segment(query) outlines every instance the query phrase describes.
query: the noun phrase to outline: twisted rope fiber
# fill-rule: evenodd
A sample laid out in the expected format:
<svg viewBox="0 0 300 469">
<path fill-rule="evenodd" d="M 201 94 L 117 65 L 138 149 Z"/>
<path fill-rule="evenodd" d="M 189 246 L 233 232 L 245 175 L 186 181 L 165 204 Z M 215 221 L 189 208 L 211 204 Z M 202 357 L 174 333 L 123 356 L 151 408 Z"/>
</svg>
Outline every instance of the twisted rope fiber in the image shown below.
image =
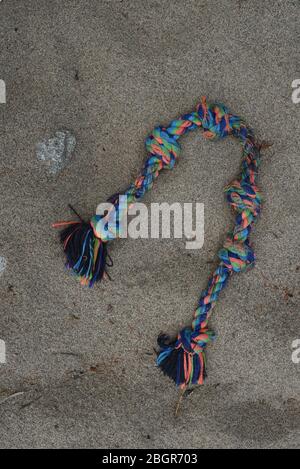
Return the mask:
<svg viewBox="0 0 300 469">
<path fill-rule="evenodd" d="M 221 104 L 208 104 L 204 96 L 195 111 L 171 122 L 168 127 L 156 127 L 145 143 L 149 156 L 140 174 L 123 194 L 127 196 L 127 205 L 122 207 L 119 201 L 119 194 L 115 194 L 109 199 L 118 215 L 113 223 L 114 212 L 110 209 L 105 216 L 94 215 L 89 224 L 82 221 L 74 222 L 63 222 L 53 225 L 59 228 L 66 225 L 61 237 L 67 257 L 67 265 L 80 279 L 82 283 L 90 286 L 102 279 L 106 272 L 107 242 L 120 234 L 119 220 L 130 204 L 141 199 L 152 187 L 161 170 L 173 168 L 180 152 L 178 137 L 201 126 L 206 139 L 221 139 L 229 135 L 236 137 L 242 146 L 242 169 L 240 177 L 224 188 L 227 200 L 236 213 L 234 229 L 228 233 L 223 247 L 218 254 L 220 261 L 218 266 L 209 280 L 207 288 L 202 292 L 190 327 L 183 328 L 173 342 L 166 334 L 158 337 L 160 349 L 157 359 L 157 363 L 164 373 L 174 380 L 177 386 L 184 387 L 193 384 L 202 384 L 206 375 L 205 349 L 207 345 L 215 339 L 215 334 L 207 328 L 211 312 L 232 273 L 245 271 L 247 267 L 254 264 L 255 258 L 249 239 L 253 223 L 260 212 L 261 202 L 261 195 L 255 183 L 260 162 L 260 146 L 256 141 L 252 132 L 241 118 L 230 113 L 227 107 Z M 109 230 L 108 225 L 113 226 Z"/>
</svg>

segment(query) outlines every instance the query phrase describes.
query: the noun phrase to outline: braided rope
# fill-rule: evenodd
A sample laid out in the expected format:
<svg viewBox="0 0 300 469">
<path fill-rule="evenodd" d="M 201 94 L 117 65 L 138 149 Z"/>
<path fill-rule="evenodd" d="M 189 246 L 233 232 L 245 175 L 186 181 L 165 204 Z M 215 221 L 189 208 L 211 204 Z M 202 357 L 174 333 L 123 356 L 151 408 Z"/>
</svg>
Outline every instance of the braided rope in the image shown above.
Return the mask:
<svg viewBox="0 0 300 469">
<path fill-rule="evenodd" d="M 117 211 L 117 221 L 121 218 L 123 211 L 128 209 L 128 205 L 142 198 L 152 187 L 161 170 L 173 168 L 180 152 L 178 137 L 201 126 L 206 139 L 219 139 L 232 135 L 238 139 L 243 148 L 242 168 L 241 177 L 225 187 L 227 201 L 236 213 L 234 229 L 228 233 L 223 247 L 219 252 L 220 263 L 209 280 L 207 288 L 202 293 L 192 321 L 192 325 L 181 330 L 175 340 L 171 341 L 167 335 L 162 335 L 157 339 L 161 349 L 158 355 L 157 362 L 165 374 L 171 377 L 177 385 L 183 387 L 193 384 L 202 384 L 206 375 L 205 350 L 207 345 L 214 340 L 215 334 L 207 328 L 211 311 L 232 272 L 242 272 L 256 260 L 249 241 L 252 225 L 260 212 L 261 196 L 255 184 L 260 160 L 260 145 L 256 142 L 253 134 L 241 118 L 230 113 L 223 104 L 208 104 L 203 97 L 201 103 L 197 106 L 196 111 L 172 121 L 168 127 L 156 127 L 145 143 L 149 156 L 140 174 L 122 195 L 127 195 L 127 207 L 121 206 L 118 193 L 108 200 L 114 204 L 114 210 L 109 210 L 105 217 L 98 215 L 93 216 L 89 224 L 84 224 L 81 231 L 79 222 L 70 223 L 61 235 L 68 260 L 67 264 L 80 279 L 91 286 L 105 274 L 105 263 L 106 241 L 119 236 L 119 222 L 115 223 L 113 232 L 106 229 L 108 225 L 113 225 L 113 218 Z M 56 225 L 61 227 L 64 222 Z"/>
</svg>

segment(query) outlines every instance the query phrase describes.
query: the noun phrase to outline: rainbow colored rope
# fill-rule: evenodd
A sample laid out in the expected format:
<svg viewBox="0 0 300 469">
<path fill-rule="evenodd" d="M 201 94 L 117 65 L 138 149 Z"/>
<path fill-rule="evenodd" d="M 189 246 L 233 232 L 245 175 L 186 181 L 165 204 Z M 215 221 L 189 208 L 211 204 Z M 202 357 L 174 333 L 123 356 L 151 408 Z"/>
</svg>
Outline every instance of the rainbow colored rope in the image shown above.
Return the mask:
<svg viewBox="0 0 300 469">
<path fill-rule="evenodd" d="M 129 204 L 139 200 L 152 186 L 162 169 L 172 169 L 180 152 L 178 137 L 201 126 L 205 137 L 211 139 L 221 139 L 231 134 L 239 140 L 243 148 L 242 169 L 240 178 L 234 181 L 225 188 L 227 200 L 236 213 L 235 225 L 232 231 L 228 233 L 223 247 L 219 253 L 220 262 L 210 279 L 206 290 L 202 292 L 191 326 L 181 330 L 175 340 L 171 341 L 167 335 L 161 335 L 158 339 L 160 350 L 157 360 L 158 366 L 181 387 L 193 384 L 203 384 L 206 373 L 205 349 L 208 344 L 214 340 L 215 334 L 208 329 L 208 323 L 211 311 L 232 272 L 241 272 L 254 263 L 255 257 L 249 241 L 252 226 L 260 211 L 261 196 L 255 184 L 260 160 L 260 145 L 256 142 L 252 132 L 240 117 L 233 115 L 223 104 L 208 104 L 204 97 L 197 107 L 196 111 L 185 115 L 174 121 L 167 127 L 157 127 L 146 140 L 146 149 L 150 154 L 140 174 L 122 195 L 127 195 L 127 207 L 119 205 L 119 193 L 109 199 L 118 215 L 117 220 L 122 216 L 122 211 L 127 210 Z M 93 216 L 89 224 L 82 222 L 63 222 L 54 226 L 67 225 L 61 236 L 67 256 L 67 264 L 84 284 L 92 285 L 103 277 L 106 271 L 106 242 L 119 236 L 119 223 L 115 223 L 115 228 L 112 232 L 107 229 L 108 224 L 113 225 L 113 210 L 109 210 L 105 217 L 98 215 Z"/>
</svg>

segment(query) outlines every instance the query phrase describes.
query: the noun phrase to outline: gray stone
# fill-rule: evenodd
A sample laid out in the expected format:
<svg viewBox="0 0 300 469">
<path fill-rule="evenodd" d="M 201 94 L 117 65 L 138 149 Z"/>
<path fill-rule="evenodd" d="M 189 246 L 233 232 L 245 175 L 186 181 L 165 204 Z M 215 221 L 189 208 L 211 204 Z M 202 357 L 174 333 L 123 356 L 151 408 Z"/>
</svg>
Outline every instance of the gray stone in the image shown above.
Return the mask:
<svg viewBox="0 0 300 469">
<path fill-rule="evenodd" d="M 69 131 L 60 130 L 55 133 L 55 136 L 44 140 L 38 143 L 36 147 L 37 157 L 39 160 L 45 162 L 49 170 L 49 172 L 55 174 L 63 169 L 67 164 L 71 158 L 76 146 L 76 139 L 74 135 Z"/>
<path fill-rule="evenodd" d="M 0 256 L 0 277 L 6 268 L 7 264 L 7 263 L 6 259 L 4 257 Z"/>
</svg>

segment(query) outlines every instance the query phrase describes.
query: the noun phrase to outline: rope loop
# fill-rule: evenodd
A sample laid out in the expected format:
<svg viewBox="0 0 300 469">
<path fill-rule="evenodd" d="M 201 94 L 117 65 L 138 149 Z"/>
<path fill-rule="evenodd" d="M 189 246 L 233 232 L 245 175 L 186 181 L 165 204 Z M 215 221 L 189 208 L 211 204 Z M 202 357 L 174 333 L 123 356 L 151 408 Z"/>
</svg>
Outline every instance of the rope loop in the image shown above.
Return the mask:
<svg viewBox="0 0 300 469">
<path fill-rule="evenodd" d="M 191 326 L 181 330 L 171 343 L 168 335 L 161 335 L 158 339 L 160 350 L 157 359 L 157 364 L 163 372 L 175 381 L 176 385 L 183 387 L 192 384 L 202 384 L 206 374 L 205 350 L 207 345 L 214 340 L 215 334 L 207 328 L 211 311 L 215 306 L 221 292 L 225 287 L 230 276 L 235 272 L 243 272 L 255 262 L 255 255 L 249 239 L 254 222 L 260 213 L 262 200 L 261 194 L 256 184 L 262 146 L 258 144 L 252 131 L 241 118 L 231 113 L 225 105 L 217 103 L 208 104 L 204 96 L 194 112 L 183 115 L 165 127 L 156 127 L 144 143 L 149 155 L 139 175 L 124 192 L 126 202 L 121 204 L 119 194 L 114 194 L 109 200 L 113 205 L 104 216 L 96 215 L 91 218 L 90 223 L 86 223 L 82 220 L 73 222 L 59 222 L 55 226 L 64 228 L 61 239 L 67 258 L 67 266 L 85 284 L 92 286 L 107 274 L 106 269 L 110 265 L 107 261 L 107 245 L 110 240 L 120 236 L 120 223 L 130 204 L 140 200 L 153 186 L 154 182 L 163 169 L 173 169 L 180 153 L 179 138 L 186 133 L 202 127 L 204 137 L 210 139 L 222 139 L 230 135 L 236 138 L 242 147 L 242 167 L 240 177 L 225 187 L 226 198 L 235 213 L 235 224 L 231 232 L 227 233 L 223 247 L 218 254 L 220 262 L 210 278 L 206 289 L 201 293 Z"/>
</svg>

